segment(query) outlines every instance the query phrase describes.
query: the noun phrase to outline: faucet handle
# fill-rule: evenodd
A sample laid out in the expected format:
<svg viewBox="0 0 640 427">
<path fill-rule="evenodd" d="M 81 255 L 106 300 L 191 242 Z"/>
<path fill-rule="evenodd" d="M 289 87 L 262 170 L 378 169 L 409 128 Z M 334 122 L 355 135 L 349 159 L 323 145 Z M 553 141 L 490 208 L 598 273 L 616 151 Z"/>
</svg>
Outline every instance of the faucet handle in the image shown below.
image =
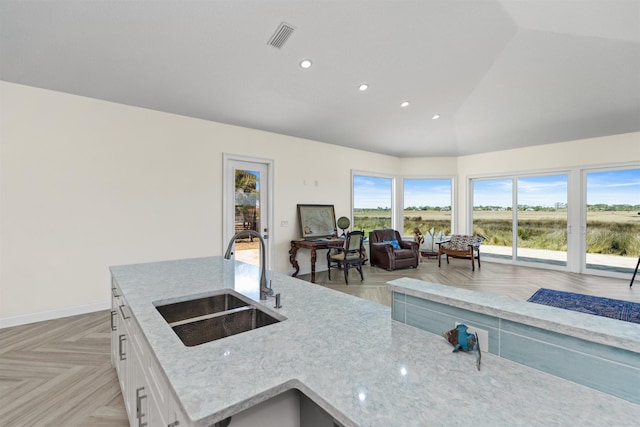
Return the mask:
<svg viewBox="0 0 640 427">
<path fill-rule="evenodd" d="M 272 280 L 269 280 L 269 282 L 267 294 L 269 296 L 273 296 L 274 294 L 274 292 L 272 286 Z"/>
</svg>

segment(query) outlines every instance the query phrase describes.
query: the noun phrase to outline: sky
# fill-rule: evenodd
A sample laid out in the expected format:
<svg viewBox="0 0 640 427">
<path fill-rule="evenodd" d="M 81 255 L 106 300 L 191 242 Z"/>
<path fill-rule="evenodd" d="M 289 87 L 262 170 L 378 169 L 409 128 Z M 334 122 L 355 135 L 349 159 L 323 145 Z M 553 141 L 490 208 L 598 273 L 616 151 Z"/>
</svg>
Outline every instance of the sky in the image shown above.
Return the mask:
<svg viewBox="0 0 640 427">
<path fill-rule="evenodd" d="M 553 175 L 550 176 L 522 177 L 517 179 L 518 190 L 517 199 L 519 205 L 553 207 L 558 203 L 567 204 L 567 175 Z M 474 191 L 473 202 L 474 206 L 491 206 L 512 207 L 512 179 L 499 179 L 497 180 L 476 180 L 473 185 Z"/>
<path fill-rule="evenodd" d="M 404 206 L 438 206 L 440 207 L 451 206 L 451 181 L 447 179 L 443 180 L 406 179 L 404 182 Z M 354 208 L 379 208 L 377 207 L 390 208 L 392 201 L 391 191 L 392 185 L 392 179 L 366 176 L 354 176 Z"/>
<path fill-rule="evenodd" d="M 389 208 L 392 202 L 391 198 L 392 178 L 383 178 L 354 175 L 354 208 L 379 208 L 377 207 Z"/>
<path fill-rule="evenodd" d="M 617 204 L 640 205 L 640 169 L 631 169 L 587 173 L 587 204 Z M 557 203 L 567 204 L 567 174 L 525 177 L 518 178 L 518 205 L 553 207 Z M 437 206 L 442 207 L 451 205 L 451 180 L 404 179 L 404 206 Z M 392 179 L 366 176 L 354 176 L 354 208 L 364 208 L 391 207 L 391 196 Z M 510 207 L 512 203 L 512 179 L 507 179 L 474 180 L 474 206 L 495 206 Z"/>
<path fill-rule="evenodd" d="M 587 204 L 608 204 L 610 205 L 617 204 L 640 205 L 640 169 L 600 172 L 592 172 L 587 175 Z"/>
<path fill-rule="evenodd" d="M 408 179 L 404 179 L 404 208 L 414 206 L 419 207 L 423 206 L 442 207 L 450 207 L 452 198 L 451 180 L 440 180 Z"/>
<path fill-rule="evenodd" d="M 640 169 L 632 169 L 601 172 L 588 172 L 587 177 L 587 204 L 624 204 L 635 205 L 640 204 Z M 518 205 L 551 207 L 558 203 L 567 203 L 567 175 L 558 175 L 527 177 L 518 178 Z M 507 207 L 511 206 L 512 192 L 512 179 L 497 179 L 493 180 L 474 180 L 474 206 L 498 206 Z"/>
</svg>

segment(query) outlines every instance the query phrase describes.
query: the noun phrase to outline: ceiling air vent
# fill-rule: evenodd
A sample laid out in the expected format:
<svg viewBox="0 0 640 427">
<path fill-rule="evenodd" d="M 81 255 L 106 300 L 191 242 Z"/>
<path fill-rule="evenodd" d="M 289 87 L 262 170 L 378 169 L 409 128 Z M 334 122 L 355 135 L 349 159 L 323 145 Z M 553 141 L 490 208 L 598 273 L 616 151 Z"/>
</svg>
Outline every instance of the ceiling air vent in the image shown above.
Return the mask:
<svg viewBox="0 0 640 427">
<path fill-rule="evenodd" d="M 295 28 L 289 24 L 282 22 L 278 27 L 270 39 L 269 38 L 268 44 L 279 49 L 283 46 L 288 39 Z"/>
</svg>

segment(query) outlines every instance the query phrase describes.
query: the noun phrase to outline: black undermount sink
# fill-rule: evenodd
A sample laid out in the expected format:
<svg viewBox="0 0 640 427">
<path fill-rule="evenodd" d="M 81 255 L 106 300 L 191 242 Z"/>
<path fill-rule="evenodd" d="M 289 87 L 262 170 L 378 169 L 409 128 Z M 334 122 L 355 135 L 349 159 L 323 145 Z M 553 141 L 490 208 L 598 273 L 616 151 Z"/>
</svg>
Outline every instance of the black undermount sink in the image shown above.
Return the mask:
<svg viewBox="0 0 640 427">
<path fill-rule="evenodd" d="M 241 307 L 248 306 L 250 303 L 230 293 L 223 293 L 165 305 L 157 305 L 156 308 L 166 321 L 171 324 L 175 322 L 221 312 Z"/>
<path fill-rule="evenodd" d="M 190 347 L 276 323 L 282 320 L 265 312 L 252 301 L 246 300 L 230 293 L 225 293 L 178 302 L 165 304 L 161 302 L 155 304 L 158 311 L 185 345 Z"/>
</svg>

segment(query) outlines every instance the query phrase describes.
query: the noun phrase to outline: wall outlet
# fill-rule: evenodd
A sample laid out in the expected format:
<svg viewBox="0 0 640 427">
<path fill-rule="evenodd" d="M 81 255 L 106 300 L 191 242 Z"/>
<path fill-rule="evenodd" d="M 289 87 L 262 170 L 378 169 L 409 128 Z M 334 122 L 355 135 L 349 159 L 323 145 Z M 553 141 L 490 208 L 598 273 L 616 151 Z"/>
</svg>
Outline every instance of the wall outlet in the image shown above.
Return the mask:
<svg viewBox="0 0 640 427">
<path fill-rule="evenodd" d="M 281 223 L 281 227 L 287 227 L 289 226 L 289 222 L 285 220 L 282 220 Z"/>
<path fill-rule="evenodd" d="M 480 348 L 481 352 L 488 352 L 489 346 L 488 331 L 476 328 L 465 322 L 464 324 L 467 326 L 467 330 L 469 333 L 476 334 L 477 332 L 478 339 L 480 344 Z M 463 322 L 455 322 L 455 327 L 456 327 Z"/>
</svg>

